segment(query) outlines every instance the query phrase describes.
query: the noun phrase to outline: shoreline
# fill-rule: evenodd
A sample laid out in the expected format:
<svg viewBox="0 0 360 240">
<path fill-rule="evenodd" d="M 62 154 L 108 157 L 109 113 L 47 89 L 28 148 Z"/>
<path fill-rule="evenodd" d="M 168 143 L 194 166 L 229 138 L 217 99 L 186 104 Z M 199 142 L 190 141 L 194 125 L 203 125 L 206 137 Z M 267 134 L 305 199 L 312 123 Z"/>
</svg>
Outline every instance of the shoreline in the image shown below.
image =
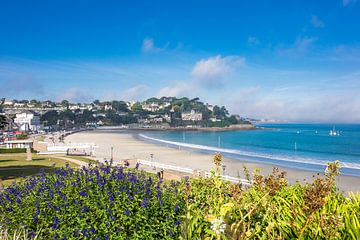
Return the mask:
<svg viewBox="0 0 360 240">
<path fill-rule="evenodd" d="M 110 126 L 100 127 L 93 130 L 116 130 L 137 131 L 194 131 L 215 132 L 236 131 L 258 130 L 265 130 L 268 128 L 260 127 L 256 127 L 255 125 L 249 124 L 240 124 L 238 125 L 233 125 L 226 127 L 188 127 L 190 128 L 184 127 L 161 127 L 155 128 L 157 127 L 150 128 L 152 127 L 146 128 L 129 128 L 118 126 Z"/>
<path fill-rule="evenodd" d="M 113 155 L 115 161 L 127 159 L 136 159 L 151 160 L 150 154 L 153 154 L 154 161 L 161 163 L 173 165 L 188 168 L 209 171 L 213 165 L 212 159 L 212 155 L 208 153 L 204 153 L 184 148 L 176 148 L 153 143 L 148 141 L 141 140 L 136 135 L 142 131 L 127 130 L 123 129 L 122 131 L 114 132 L 101 130 L 85 131 L 71 134 L 65 138 L 65 142 L 94 142 L 98 147 L 95 151 L 95 155 L 98 160 L 109 159 L 111 155 L 110 149 L 113 147 Z M 282 171 L 287 172 L 287 178 L 290 184 L 298 182 L 303 183 L 308 182 L 312 182 L 315 176 L 325 174 L 307 170 L 303 170 L 286 167 L 279 167 L 271 164 L 251 162 L 244 160 L 240 160 L 224 157 L 223 164 L 226 165 L 226 174 L 231 176 L 244 178 L 245 174 L 242 168 L 244 164 L 252 175 L 254 169 L 261 169 L 261 174 L 266 175 L 270 174 L 275 166 Z M 337 187 L 342 191 L 347 192 L 351 191 L 356 192 L 360 192 L 360 177 L 352 176 L 342 175 L 337 177 Z"/>
</svg>

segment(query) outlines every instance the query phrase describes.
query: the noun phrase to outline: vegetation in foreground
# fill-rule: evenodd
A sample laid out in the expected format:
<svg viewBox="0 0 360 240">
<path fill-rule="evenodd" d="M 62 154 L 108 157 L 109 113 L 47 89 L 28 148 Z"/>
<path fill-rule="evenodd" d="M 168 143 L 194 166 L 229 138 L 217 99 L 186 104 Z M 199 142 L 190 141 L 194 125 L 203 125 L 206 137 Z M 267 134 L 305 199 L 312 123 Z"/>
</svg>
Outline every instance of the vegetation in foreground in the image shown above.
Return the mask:
<svg viewBox="0 0 360 240">
<path fill-rule="evenodd" d="M 23 229 L 29 239 L 36 237 L 40 239 L 360 239 L 360 196 L 352 194 L 347 198 L 336 190 L 335 177 L 339 172 L 339 162 L 330 163 L 324 178 L 318 177 L 313 183 L 304 185 L 288 185 L 284 173 L 275 169 L 273 174 L 265 177 L 257 173 L 254 174 L 251 187 L 245 188 L 240 185 L 221 181 L 219 175 L 222 155 L 215 155 L 215 166 L 210 179 L 195 179 L 179 182 L 164 182 L 160 179 L 140 171 L 110 166 L 110 164 L 74 170 L 69 167 L 58 170 L 52 174 L 41 173 L 36 177 L 30 178 L 24 183 L 13 185 L 0 193 L 0 230 L 5 231 L 10 235 Z"/>
<path fill-rule="evenodd" d="M 55 157 L 36 155 L 38 154 L 33 154 L 32 161 L 26 161 L 26 154 L 18 153 L 13 153 L 11 154 L 0 154 L 0 186 L 9 186 L 12 182 L 16 181 L 17 182 L 26 180 L 24 178 L 32 175 L 36 175 L 42 169 L 46 172 L 51 172 L 58 168 L 65 167 L 66 161 Z M 73 163 L 69 163 L 71 167 L 76 167 L 77 165 Z"/>
</svg>

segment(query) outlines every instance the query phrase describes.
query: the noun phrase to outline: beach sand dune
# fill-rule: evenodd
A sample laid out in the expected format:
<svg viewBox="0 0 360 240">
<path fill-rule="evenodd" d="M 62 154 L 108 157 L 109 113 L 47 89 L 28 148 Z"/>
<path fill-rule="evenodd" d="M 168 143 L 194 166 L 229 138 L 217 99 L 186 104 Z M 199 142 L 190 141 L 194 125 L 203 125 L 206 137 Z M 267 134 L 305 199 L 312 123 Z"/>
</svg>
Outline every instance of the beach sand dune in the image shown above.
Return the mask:
<svg viewBox="0 0 360 240">
<path fill-rule="evenodd" d="M 116 132 L 101 130 L 81 132 L 70 135 L 66 138 L 66 142 L 90 142 L 94 143 L 98 146 L 95 150 L 95 157 L 99 160 L 110 159 L 111 155 L 111 147 L 113 147 L 113 155 L 114 161 L 129 159 L 138 159 L 151 160 L 152 153 L 154 161 L 172 165 L 194 169 L 205 170 L 209 171 L 213 164 L 211 154 L 200 153 L 192 150 L 162 146 L 135 138 L 138 132 L 120 131 Z M 247 167 L 251 174 L 256 168 L 261 169 L 261 173 L 266 175 L 272 172 L 272 169 L 277 166 L 236 160 L 225 158 L 222 163 L 226 166 L 226 174 L 231 176 L 245 178 L 243 170 L 243 164 Z M 279 167 L 281 171 L 286 171 L 289 182 L 294 183 L 297 181 L 304 182 L 304 178 L 308 182 L 312 182 L 316 172 L 287 168 Z M 337 179 L 337 185 L 341 191 L 347 192 L 351 191 L 356 192 L 360 192 L 360 177 L 344 176 L 339 176 Z"/>
</svg>

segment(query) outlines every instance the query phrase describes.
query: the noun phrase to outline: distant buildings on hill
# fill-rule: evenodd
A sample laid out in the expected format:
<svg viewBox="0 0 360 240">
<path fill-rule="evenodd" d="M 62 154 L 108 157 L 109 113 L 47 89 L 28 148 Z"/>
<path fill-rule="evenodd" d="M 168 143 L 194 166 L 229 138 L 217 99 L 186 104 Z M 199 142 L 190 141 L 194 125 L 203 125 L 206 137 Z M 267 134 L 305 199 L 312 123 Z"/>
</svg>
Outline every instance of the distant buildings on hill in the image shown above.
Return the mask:
<svg viewBox="0 0 360 240">
<path fill-rule="evenodd" d="M 94 127 L 102 125 L 124 125 L 150 128 L 155 127 L 189 127 L 193 126 L 214 127 L 222 127 L 246 122 L 237 115 L 230 115 L 224 106 L 220 107 L 219 106 L 202 103 L 199 98 L 189 99 L 185 97 L 181 98 L 169 97 L 163 97 L 161 98 L 151 98 L 141 102 L 110 101 L 100 102 L 98 99 L 91 103 L 71 103 L 66 100 L 59 102 L 31 100 L 18 100 L 0 99 L 0 109 L 13 124 L 11 128 L 27 132 L 37 132 L 41 130 L 55 130 L 66 129 L 74 127 Z"/>
</svg>

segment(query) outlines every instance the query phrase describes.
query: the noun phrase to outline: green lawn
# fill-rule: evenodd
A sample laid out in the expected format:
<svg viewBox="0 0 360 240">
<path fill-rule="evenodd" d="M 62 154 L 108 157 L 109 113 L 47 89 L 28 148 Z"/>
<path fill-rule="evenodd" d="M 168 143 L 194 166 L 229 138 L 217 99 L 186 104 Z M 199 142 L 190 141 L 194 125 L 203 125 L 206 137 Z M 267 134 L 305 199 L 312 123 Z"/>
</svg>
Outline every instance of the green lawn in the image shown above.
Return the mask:
<svg viewBox="0 0 360 240">
<path fill-rule="evenodd" d="M 39 173 L 40 169 L 43 169 L 48 172 L 53 171 L 57 168 L 64 167 L 67 161 L 53 157 L 49 156 L 45 156 L 33 154 L 33 161 L 26 161 L 26 154 L 0 154 L 0 185 L 8 186 L 14 181 L 22 181 L 24 177 L 30 176 Z M 79 166 L 71 162 L 68 164 L 72 167 L 76 167 Z"/>
<path fill-rule="evenodd" d="M 79 160 L 84 162 L 93 164 L 97 164 L 97 161 L 96 161 L 85 156 L 65 156 L 68 158 Z"/>
</svg>

